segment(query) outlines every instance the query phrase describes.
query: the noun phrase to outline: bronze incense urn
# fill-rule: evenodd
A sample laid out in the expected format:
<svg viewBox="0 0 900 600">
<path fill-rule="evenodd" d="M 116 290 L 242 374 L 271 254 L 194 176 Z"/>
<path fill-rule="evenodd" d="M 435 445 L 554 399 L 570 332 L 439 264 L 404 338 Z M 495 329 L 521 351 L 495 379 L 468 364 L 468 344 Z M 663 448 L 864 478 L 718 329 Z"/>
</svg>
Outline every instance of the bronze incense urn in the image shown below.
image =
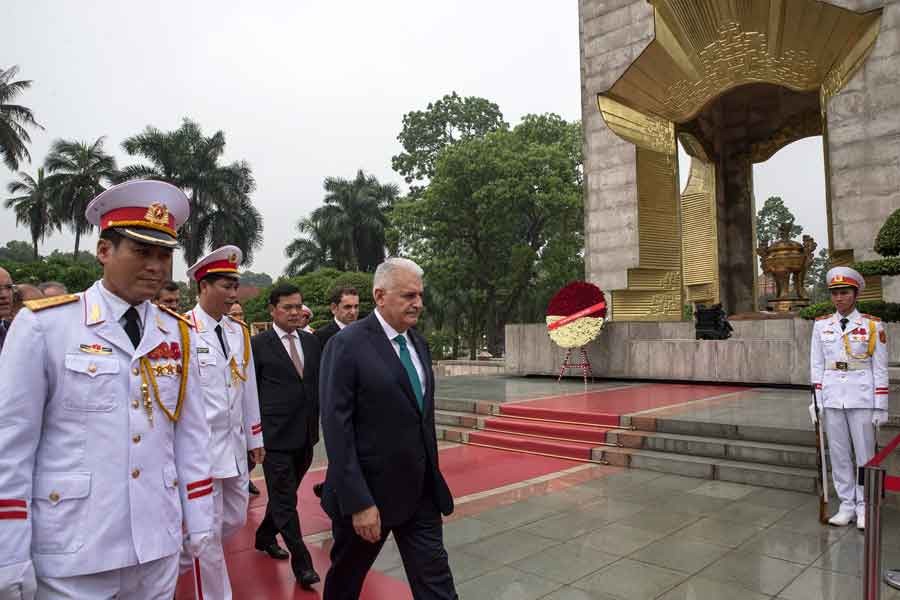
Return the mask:
<svg viewBox="0 0 900 600">
<path fill-rule="evenodd" d="M 810 235 L 804 235 L 802 243 L 789 238 L 793 223 L 787 222 L 779 226 L 780 238 L 771 244 L 764 242 L 757 249 L 763 273 L 770 276 L 775 281 L 775 297 L 767 303 L 768 309 L 777 312 L 794 312 L 810 304 L 804 285 L 807 272 L 812 263 L 817 244 Z"/>
</svg>

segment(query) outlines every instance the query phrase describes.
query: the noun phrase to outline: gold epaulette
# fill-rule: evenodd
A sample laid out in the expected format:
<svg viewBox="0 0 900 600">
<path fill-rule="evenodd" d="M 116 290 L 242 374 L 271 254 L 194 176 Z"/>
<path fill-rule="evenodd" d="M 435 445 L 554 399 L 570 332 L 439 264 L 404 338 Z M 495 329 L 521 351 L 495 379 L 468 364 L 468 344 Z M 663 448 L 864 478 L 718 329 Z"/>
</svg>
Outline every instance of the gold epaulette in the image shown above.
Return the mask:
<svg viewBox="0 0 900 600">
<path fill-rule="evenodd" d="M 62 295 L 25 301 L 22 304 L 33 312 L 37 312 L 42 310 L 76 302 L 79 300 L 80 296 L 76 294 L 67 294 Z"/>
<path fill-rule="evenodd" d="M 881 320 L 879 317 L 867 314 L 861 313 L 861 316 L 873 321 L 877 322 L 881 322 Z"/>
<path fill-rule="evenodd" d="M 161 311 L 183 322 L 193 329 L 194 325 L 190 319 L 168 308 L 163 306 L 157 305 L 157 308 Z"/>
<path fill-rule="evenodd" d="M 239 319 L 235 318 L 228 314 L 228 318 L 234 322 L 242 326 L 248 330 L 250 329 L 250 326 L 245 322 Z"/>
<path fill-rule="evenodd" d="M 817 321 L 828 319 L 832 317 L 834 315 L 830 314 L 827 314 L 829 315 L 824 315 L 820 316 L 815 319 Z"/>
</svg>

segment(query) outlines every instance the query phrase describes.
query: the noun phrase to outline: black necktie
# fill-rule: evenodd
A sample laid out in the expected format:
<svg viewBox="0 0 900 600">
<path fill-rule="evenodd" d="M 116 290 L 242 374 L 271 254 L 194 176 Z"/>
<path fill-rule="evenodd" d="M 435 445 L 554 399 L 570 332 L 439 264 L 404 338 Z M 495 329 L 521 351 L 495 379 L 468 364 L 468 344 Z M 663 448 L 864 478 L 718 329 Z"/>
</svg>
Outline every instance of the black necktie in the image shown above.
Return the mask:
<svg viewBox="0 0 900 600">
<path fill-rule="evenodd" d="M 223 355 L 228 356 L 228 353 L 223 336 L 222 328 L 220 324 L 216 324 L 215 331 L 220 342 L 222 349 Z"/>
<path fill-rule="evenodd" d="M 842 331 L 845 331 L 847 323 L 849 322 L 849 319 L 845 318 L 841 318 L 843 319 L 840 319 L 841 327 Z"/>
<path fill-rule="evenodd" d="M 141 337 L 140 331 L 139 316 L 137 310 L 132 306 L 125 312 L 124 316 L 125 320 L 124 329 L 130 340 L 135 348 L 139 345 Z"/>
</svg>

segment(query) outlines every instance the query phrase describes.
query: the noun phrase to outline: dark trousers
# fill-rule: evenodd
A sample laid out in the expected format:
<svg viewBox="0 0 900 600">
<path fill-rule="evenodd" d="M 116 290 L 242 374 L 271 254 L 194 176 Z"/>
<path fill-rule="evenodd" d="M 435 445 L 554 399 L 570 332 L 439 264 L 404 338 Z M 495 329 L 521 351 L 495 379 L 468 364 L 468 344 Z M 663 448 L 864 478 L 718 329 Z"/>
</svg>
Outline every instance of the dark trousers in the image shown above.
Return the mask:
<svg viewBox="0 0 900 600">
<path fill-rule="evenodd" d="M 292 566 L 295 572 L 299 569 L 312 568 L 311 558 L 303 542 L 297 506 L 297 491 L 303 477 L 311 465 L 313 454 L 312 447 L 289 451 L 267 450 L 263 465 L 268 498 L 265 516 L 256 533 L 256 543 L 266 546 L 274 542 L 276 534 L 280 533 L 291 555 Z"/>
<path fill-rule="evenodd" d="M 442 518 L 430 493 L 425 492 L 420 500 L 417 510 L 411 519 L 400 525 L 383 529 L 381 541 L 373 544 L 364 540 L 355 533 L 350 518 L 332 521 L 334 544 L 331 551 L 332 564 L 325 579 L 323 600 L 357 600 L 367 574 L 384 544 L 387 533 L 392 532 L 402 558 L 407 578 L 415 600 L 458 600 L 443 541 Z"/>
</svg>

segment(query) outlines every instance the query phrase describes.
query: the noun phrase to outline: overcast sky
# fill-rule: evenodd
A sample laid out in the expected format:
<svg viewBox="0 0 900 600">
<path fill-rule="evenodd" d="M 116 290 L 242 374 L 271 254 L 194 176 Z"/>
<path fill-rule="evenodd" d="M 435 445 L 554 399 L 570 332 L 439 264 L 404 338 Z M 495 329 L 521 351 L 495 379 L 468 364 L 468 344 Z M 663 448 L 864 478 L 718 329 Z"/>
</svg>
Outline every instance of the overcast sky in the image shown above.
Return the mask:
<svg viewBox="0 0 900 600">
<path fill-rule="evenodd" d="M 33 88 L 18 100 L 31 107 L 45 130 L 32 132 L 32 164 L 22 168 L 33 173 L 55 138 L 92 140 L 102 135 L 121 166 L 134 162 L 121 149 L 121 140 L 151 125 L 166 130 L 177 128 L 184 116 L 198 121 L 208 135 L 223 129 L 227 139 L 226 161 L 248 160 L 259 184 L 254 199 L 264 218 L 265 242 L 250 269 L 278 276 L 286 264 L 282 249 L 295 235 L 294 223 L 322 203 L 322 180 L 327 176 L 352 177 L 360 167 L 385 182 L 403 183 L 389 163 L 400 148 L 396 140 L 403 114 L 455 90 L 462 95 L 482 96 L 496 102 L 512 125 L 527 113 L 554 112 L 569 120 L 580 119 L 577 1 L 519 0 L 515 2 L 393 0 L 389 2 L 278 0 L 256 3 L 203 0 L 136 2 L 111 1 L 6 0 L 0 48 L 0 66 L 20 65 L 20 78 L 34 80 Z M 819 139 L 793 144 L 756 170 L 755 189 L 759 204 L 770 195 L 782 195 L 804 225 L 824 244 L 825 223 L 821 145 Z M 15 227 L 13 213 L 0 208 L 0 245 L 11 239 L 28 240 L 27 229 Z M 40 252 L 72 248 L 72 235 L 65 233 L 48 238 Z M 0 164 L 1 192 L 14 175 Z M 175 276 L 184 277 L 183 259 L 177 257 Z M 92 249 L 96 234 L 82 242 Z"/>
</svg>

